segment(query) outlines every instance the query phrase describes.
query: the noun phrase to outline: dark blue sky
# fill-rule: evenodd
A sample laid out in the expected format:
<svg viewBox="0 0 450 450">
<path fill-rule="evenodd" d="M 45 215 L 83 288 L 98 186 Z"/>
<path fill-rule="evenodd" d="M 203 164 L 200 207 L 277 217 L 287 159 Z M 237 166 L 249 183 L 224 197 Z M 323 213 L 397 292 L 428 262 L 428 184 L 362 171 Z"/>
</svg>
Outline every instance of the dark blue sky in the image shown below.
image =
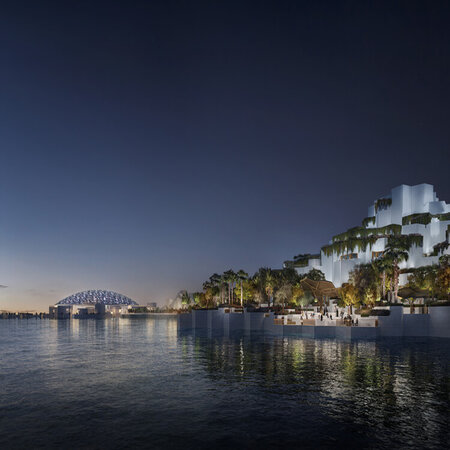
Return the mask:
<svg viewBox="0 0 450 450">
<path fill-rule="evenodd" d="M 144 303 L 151 300 L 162 302 L 182 288 L 195 289 L 212 273 L 232 268 L 254 272 L 259 266 L 278 266 L 298 252 L 315 252 L 335 234 L 361 222 L 371 202 L 398 184 L 434 183 L 439 198 L 450 201 L 449 165 L 450 69 L 450 11 L 449 2 L 321 2 L 232 2 L 4 1 L 0 8 L 0 141 L 1 157 L 0 283 L 10 286 L 0 291 L 0 307 L 44 307 L 77 290 L 99 288 L 116 290 Z"/>
</svg>

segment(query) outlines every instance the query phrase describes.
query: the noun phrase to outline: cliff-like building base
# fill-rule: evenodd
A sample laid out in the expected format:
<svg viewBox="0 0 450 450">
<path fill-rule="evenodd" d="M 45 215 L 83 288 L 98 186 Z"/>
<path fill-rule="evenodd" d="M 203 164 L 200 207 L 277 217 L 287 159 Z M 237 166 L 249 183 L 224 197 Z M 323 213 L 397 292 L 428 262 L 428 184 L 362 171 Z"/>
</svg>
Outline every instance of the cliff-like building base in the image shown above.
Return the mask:
<svg viewBox="0 0 450 450">
<path fill-rule="evenodd" d="M 276 319 L 273 313 L 255 312 L 246 312 L 238 313 L 228 312 L 224 307 L 217 310 L 194 310 L 190 313 L 178 315 L 178 331 L 184 331 L 193 330 L 200 331 L 209 336 L 219 335 L 230 336 L 236 333 L 244 333 L 261 332 L 273 335 L 313 338 L 362 339 L 373 339 L 385 337 L 429 337 L 450 338 L 450 307 L 430 307 L 428 314 L 404 314 L 404 306 L 391 306 L 389 316 L 379 316 L 374 322 L 374 326 L 299 325 L 289 324 L 281 324 L 280 319 Z"/>
</svg>

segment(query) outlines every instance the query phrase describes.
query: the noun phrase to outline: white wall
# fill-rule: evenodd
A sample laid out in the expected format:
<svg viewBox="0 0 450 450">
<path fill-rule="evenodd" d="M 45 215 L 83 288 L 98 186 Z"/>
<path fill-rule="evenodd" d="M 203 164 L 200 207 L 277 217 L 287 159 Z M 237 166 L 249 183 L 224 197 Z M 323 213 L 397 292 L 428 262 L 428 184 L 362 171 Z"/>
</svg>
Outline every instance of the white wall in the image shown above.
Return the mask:
<svg viewBox="0 0 450 450">
<path fill-rule="evenodd" d="M 401 185 L 391 190 L 390 194 L 381 198 L 392 198 L 392 205 L 384 209 L 379 209 L 375 215 L 375 203 L 368 208 L 368 216 L 376 216 L 376 224 L 368 227 L 381 227 L 393 224 L 402 224 L 402 217 L 412 214 L 429 212 L 436 214 L 450 212 L 450 206 L 443 201 L 439 201 L 431 184 L 421 184 L 414 186 Z M 439 256 L 427 257 L 423 254 L 433 252 L 433 246 L 446 240 L 446 231 L 450 221 L 441 221 L 433 218 L 431 223 L 427 225 L 417 224 L 410 224 L 402 227 L 402 234 L 421 234 L 423 238 L 423 248 L 414 246 L 411 250 L 408 261 L 401 264 L 400 268 L 413 268 L 438 263 Z M 348 274 L 357 264 L 368 263 L 372 260 L 372 251 L 384 251 L 387 239 L 383 238 L 378 240 L 370 250 L 369 246 L 366 251 L 359 251 L 357 260 L 341 260 L 340 255 L 334 254 L 328 257 L 321 253 L 321 260 L 310 260 L 309 265 L 303 268 L 297 268 L 298 273 L 305 274 L 313 268 L 321 270 L 325 275 L 326 279 L 331 281 L 338 287 L 348 280 Z M 406 282 L 406 276 L 402 276 L 401 282 Z M 450 248 L 443 253 L 450 255 Z"/>
</svg>

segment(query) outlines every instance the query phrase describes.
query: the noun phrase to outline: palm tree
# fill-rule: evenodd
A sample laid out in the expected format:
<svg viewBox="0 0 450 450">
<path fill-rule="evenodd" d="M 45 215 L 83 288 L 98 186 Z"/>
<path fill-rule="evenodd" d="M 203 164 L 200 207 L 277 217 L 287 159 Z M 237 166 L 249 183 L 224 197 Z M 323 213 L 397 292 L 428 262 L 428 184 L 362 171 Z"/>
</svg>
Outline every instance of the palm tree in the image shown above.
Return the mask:
<svg viewBox="0 0 450 450">
<path fill-rule="evenodd" d="M 221 280 L 221 278 L 219 274 L 215 273 L 214 274 L 210 276 L 209 281 L 212 284 L 216 286 L 218 286 L 220 284 Z"/>
<path fill-rule="evenodd" d="M 241 306 L 243 306 L 243 281 L 248 279 L 248 273 L 247 273 L 241 269 L 236 273 L 237 278 L 240 282 Z"/>
<path fill-rule="evenodd" d="M 184 305 L 189 306 L 191 299 L 189 294 L 186 290 L 182 292 L 181 299 L 181 303 Z"/>
<path fill-rule="evenodd" d="M 258 269 L 258 271 L 254 274 L 253 278 L 253 282 L 255 286 L 255 287 L 259 292 L 260 302 L 262 303 L 263 300 L 267 297 L 266 284 L 266 280 L 268 272 L 272 270 L 266 267 L 262 267 Z M 270 305 L 270 299 L 269 297 L 268 301 L 269 307 Z"/>
<path fill-rule="evenodd" d="M 220 303 L 223 304 L 224 302 L 224 289 L 227 284 L 225 278 L 225 274 L 220 275 L 216 273 L 214 273 L 210 278 L 210 282 L 217 286 L 220 291 Z"/>
<path fill-rule="evenodd" d="M 268 268 L 265 274 L 264 285 L 265 291 L 268 297 L 268 305 L 270 309 L 270 304 L 277 282 L 276 276 L 272 269 Z M 273 305 L 273 300 L 272 303 Z"/>
<path fill-rule="evenodd" d="M 209 281 L 210 285 L 213 287 L 214 293 L 216 296 L 218 293 L 220 289 L 221 297 L 221 301 L 223 304 L 222 291 L 222 279 L 220 275 L 216 273 L 214 273 L 214 274 L 210 276 Z"/>
<path fill-rule="evenodd" d="M 393 273 L 394 300 L 397 301 L 398 297 L 399 276 L 400 274 L 399 263 L 403 261 L 407 261 L 409 257 L 409 244 L 407 241 L 394 236 L 388 237 L 388 242 L 386 247 L 383 253 L 383 257 L 387 258 L 388 261 L 390 261 Z"/>
<path fill-rule="evenodd" d="M 192 295 L 195 305 L 198 306 L 202 307 L 203 305 L 204 293 L 202 292 L 194 292 Z"/>
<path fill-rule="evenodd" d="M 202 286 L 204 291 L 204 294 L 206 302 L 206 307 L 209 308 L 209 303 L 214 297 L 216 293 L 218 288 L 210 281 L 205 281 Z"/>
<path fill-rule="evenodd" d="M 263 292 L 264 292 L 262 284 L 261 269 L 260 269 L 253 275 L 252 279 L 251 279 L 257 293 L 256 297 L 258 298 L 260 304 L 261 302 L 262 304 L 262 299 L 264 295 Z"/>
<path fill-rule="evenodd" d="M 386 293 L 386 276 L 387 272 L 390 268 L 392 265 L 391 261 L 386 257 L 382 257 L 373 261 L 372 265 L 377 273 L 379 274 L 381 281 L 382 294 L 382 298 L 385 299 Z"/>
<path fill-rule="evenodd" d="M 236 275 L 234 271 L 231 269 L 227 270 L 229 271 L 224 272 L 223 277 L 224 275 L 224 280 L 228 285 L 228 301 L 229 305 L 231 305 L 233 301 L 233 291 L 232 293 L 234 283 L 236 279 Z"/>
</svg>

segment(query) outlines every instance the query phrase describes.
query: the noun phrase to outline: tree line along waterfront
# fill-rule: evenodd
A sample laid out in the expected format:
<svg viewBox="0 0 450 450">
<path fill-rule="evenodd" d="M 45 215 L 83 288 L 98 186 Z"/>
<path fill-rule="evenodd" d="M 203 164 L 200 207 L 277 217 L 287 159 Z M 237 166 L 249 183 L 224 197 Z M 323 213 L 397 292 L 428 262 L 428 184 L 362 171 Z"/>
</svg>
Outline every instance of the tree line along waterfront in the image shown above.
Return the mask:
<svg viewBox="0 0 450 450">
<path fill-rule="evenodd" d="M 378 258 L 367 264 L 359 264 L 350 272 L 349 281 L 335 290 L 339 306 L 347 308 L 351 315 L 353 308 L 369 311 L 378 304 L 407 303 L 413 311 L 415 298 L 424 298 L 427 305 L 450 305 L 450 255 L 443 255 L 437 264 L 408 270 L 408 283 L 399 289 L 400 263 L 408 259 L 408 250 L 402 240 L 391 237 L 388 242 L 385 251 Z M 325 281 L 325 276 L 319 269 L 313 269 L 305 274 L 299 274 L 294 267 L 284 267 L 280 269 L 262 267 L 251 276 L 243 270 L 236 271 L 228 270 L 221 274 L 214 273 L 202 284 L 202 290 L 190 293 L 185 290 L 181 294 L 181 302 L 184 309 L 201 308 L 215 308 L 220 305 L 248 306 L 253 307 L 265 306 L 274 311 L 283 310 L 287 308 L 301 309 L 310 306 L 318 306 L 321 311 L 325 299 L 309 288 L 305 280 Z"/>
</svg>

